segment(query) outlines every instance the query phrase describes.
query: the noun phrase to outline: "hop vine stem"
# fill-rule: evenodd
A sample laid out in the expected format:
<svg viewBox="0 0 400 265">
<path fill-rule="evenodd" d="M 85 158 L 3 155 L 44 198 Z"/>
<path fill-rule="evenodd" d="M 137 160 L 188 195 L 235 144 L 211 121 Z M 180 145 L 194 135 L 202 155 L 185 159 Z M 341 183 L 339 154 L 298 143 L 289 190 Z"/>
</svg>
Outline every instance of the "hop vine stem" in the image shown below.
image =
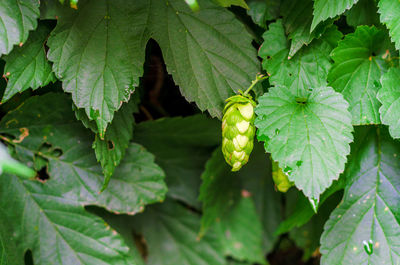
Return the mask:
<svg viewBox="0 0 400 265">
<path fill-rule="evenodd" d="M 256 77 L 256 79 L 252 81 L 251 85 L 249 87 L 243 94 L 244 96 L 248 95 L 248 94 L 258 82 L 264 80 L 268 78 L 268 76 L 262 74 L 258 74 Z"/>
</svg>

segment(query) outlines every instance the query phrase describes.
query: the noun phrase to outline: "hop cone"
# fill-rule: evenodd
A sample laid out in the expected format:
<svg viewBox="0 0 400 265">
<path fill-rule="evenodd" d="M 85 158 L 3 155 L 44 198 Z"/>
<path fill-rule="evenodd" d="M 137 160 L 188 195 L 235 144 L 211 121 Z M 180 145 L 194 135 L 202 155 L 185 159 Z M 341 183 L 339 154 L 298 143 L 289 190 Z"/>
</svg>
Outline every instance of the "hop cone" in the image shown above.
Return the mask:
<svg viewBox="0 0 400 265">
<path fill-rule="evenodd" d="M 276 186 L 277 190 L 284 193 L 287 192 L 288 189 L 294 185 L 293 182 L 290 182 L 287 176 L 282 170 L 277 162 L 273 161 L 272 162 L 272 174 L 273 180 Z"/>
<path fill-rule="evenodd" d="M 222 144 L 222 149 L 226 162 L 232 167 L 232 171 L 238 171 L 241 167 L 247 163 L 251 152 L 253 148 L 255 131 L 254 121 L 255 117 L 254 111 L 255 103 L 250 96 L 235 95 L 227 99 L 227 103 L 224 109 L 224 115 L 222 121 L 222 135 L 223 139 Z"/>
</svg>

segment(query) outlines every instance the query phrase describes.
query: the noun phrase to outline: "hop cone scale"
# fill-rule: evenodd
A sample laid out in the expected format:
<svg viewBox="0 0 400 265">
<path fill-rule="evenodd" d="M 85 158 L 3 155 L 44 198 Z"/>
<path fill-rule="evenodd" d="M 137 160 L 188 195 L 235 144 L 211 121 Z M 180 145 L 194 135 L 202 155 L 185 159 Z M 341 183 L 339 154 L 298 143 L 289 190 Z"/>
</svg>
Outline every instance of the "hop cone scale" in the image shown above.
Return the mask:
<svg viewBox="0 0 400 265">
<path fill-rule="evenodd" d="M 227 104 L 224 109 L 224 113 L 222 121 L 222 151 L 226 161 L 232 167 L 232 171 L 237 171 L 248 162 L 249 157 L 252 151 L 254 143 L 255 130 L 254 121 L 255 117 L 254 110 L 256 103 L 252 100 L 250 96 L 236 95 L 226 99 Z"/>
</svg>

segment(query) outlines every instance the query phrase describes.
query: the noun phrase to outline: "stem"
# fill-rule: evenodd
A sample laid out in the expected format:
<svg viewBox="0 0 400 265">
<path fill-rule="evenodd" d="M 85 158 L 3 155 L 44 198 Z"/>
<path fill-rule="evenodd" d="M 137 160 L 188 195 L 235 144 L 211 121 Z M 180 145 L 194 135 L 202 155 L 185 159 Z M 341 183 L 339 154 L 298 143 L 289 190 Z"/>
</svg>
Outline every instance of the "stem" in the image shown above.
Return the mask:
<svg viewBox="0 0 400 265">
<path fill-rule="evenodd" d="M 35 177 L 36 173 L 35 171 L 28 167 L 15 161 L 7 161 L 1 164 L 0 163 L 0 168 L 5 172 L 17 175 L 18 176 L 29 179 Z"/>
<path fill-rule="evenodd" d="M 256 77 L 256 79 L 252 81 L 251 85 L 249 87 L 243 94 L 245 96 L 249 93 L 258 82 L 268 78 L 269 77 L 261 74 L 258 74 Z"/>
</svg>

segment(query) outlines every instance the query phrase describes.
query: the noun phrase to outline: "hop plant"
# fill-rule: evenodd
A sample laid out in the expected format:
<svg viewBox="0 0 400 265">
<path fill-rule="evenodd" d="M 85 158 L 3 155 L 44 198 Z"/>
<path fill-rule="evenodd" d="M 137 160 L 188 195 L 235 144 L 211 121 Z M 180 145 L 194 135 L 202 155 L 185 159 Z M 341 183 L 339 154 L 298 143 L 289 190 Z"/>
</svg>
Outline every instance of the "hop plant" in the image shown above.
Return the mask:
<svg viewBox="0 0 400 265">
<path fill-rule="evenodd" d="M 251 153 L 253 148 L 255 132 L 256 130 L 254 124 L 255 117 L 254 108 L 256 104 L 248 93 L 255 85 L 259 81 L 266 78 L 262 75 L 258 75 L 249 88 L 245 92 L 239 91 L 241 95 L 235 95 L 227 99 L 223 113 L 224 113 L 222 121 L 222 151 L 226 161 L 232 168 L 232 171 L 237 171 L 248 162 Z"/>
<path fill-rule="evenodd" d="M 272 177 L 275 184 L 277 190 L 284 193 L 290 188 L 295 184 L 289 180 L 288 177 L 282 170 L 279 166 L 278 162 L 272 160 Z"/>
<path fill-rule="evenodd" d="M 236 95 L 227 99 L 227 103 L 224 109 L 224 115 L 222 121 L 222 134 L 223 138 L 222 145 L 222 149 L 226 162 L 232 167 L 232 171 L 238 171 L 241 167 L 247 163 L 251 152 L 252 152 L 255 133 L 254 118 L 255 120 L 254 108 L 256 104 L 251 98 L 240 95 Z"/>
</svg>

